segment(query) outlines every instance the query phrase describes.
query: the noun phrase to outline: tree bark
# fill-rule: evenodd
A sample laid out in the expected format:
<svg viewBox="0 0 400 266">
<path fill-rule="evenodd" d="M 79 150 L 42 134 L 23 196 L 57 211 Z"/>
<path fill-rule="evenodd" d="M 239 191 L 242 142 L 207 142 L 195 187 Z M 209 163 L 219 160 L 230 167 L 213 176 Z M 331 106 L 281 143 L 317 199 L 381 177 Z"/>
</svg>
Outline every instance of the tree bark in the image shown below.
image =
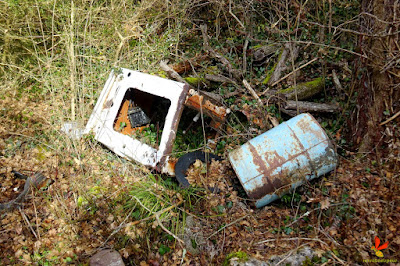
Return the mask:
<svg viewBox="0 0 400 266">
<path fill-rule="evenodd" d="M 360 25 L 362 33 L 359 38 L 359 47 L 361 51 L 368 59 L 359 58 L 355 65 L 358 65 L 358 76 L 362 77 L 355 80 L 354 88 L 357 93 L 357 100 L 356 107 L 353 111 L 348 123 L 353 143 L 357 145 L 360 153 L 368 153 L 379 147 L 383 144 L 383 132 L 386 128 L 379 125 L 385 120 L 384 115 L 385 110 L 395 113 L 400 109 L 399 101 L 400 97 L 399 89 L 397 85 L 399 84 L 398 71 L 399 64 L 393 61 L 398 53 L 398 45 L 399 35 L 394 33 L 399 31 L 399 20 L 400 8 L 395 0 L 384 0 L 380 1 L 368 0 L 362 0 L 361 4 Z"/>
</svg>

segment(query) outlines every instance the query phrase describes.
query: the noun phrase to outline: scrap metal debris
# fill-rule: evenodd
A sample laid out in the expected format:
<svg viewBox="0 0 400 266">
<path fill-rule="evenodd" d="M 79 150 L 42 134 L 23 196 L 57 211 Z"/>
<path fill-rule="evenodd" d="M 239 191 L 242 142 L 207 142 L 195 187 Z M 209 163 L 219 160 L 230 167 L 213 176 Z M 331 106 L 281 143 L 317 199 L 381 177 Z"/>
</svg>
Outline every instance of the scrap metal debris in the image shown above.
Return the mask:
<svg viewBox="0 0 400 266">
<path fill-rule="evenodd" d="M 0 206 L 0 211 L 9 211 L 11 210 L 18 205 L 22 203 L 25 199 L 26 195 L 30 192 L 32 187 L 39 188 L 44 184 L 47 178 L 41 173 L 38 172 L 34 174 L 35 175 L 29 177 L 22 174 L 18 172 L 13 171 L 13 172 L 16 177 L 17 178 L 26 179 L 23 191 L 14 199 L 6 203 L 1 203 Z"/>
<path fill-rule="evenodd" d="M 130 102 L 128 110 L 128 117 L 132 127 L 134 128 L 137 127 L 145 125 L 150 123 L 151 120 L 141 108 L 135 105 L 133 101 L 130 101 Z"/>
<path fill-rule="evenodd" d="M 175 165 L 175 160 L 169 161 L 184 105 L 208 115 L 212 120 L 211 127 L 218 131 L 224 123 L 230 110 L 218 105 L 211 95 L 190 89 L 188 94 L 189 84 L 182 83 L 145 74 L 127 69 L 122 69 L 120 74 L 111 73 L 87 125 L 86 133 L 93 131 L 97 140 L 105 145 L 117 154 L 177 177 L 178 182 L 184 187 L 188 187 L 191 182 L 218 191 L 218 186 L 215 181 L 205 182 L 202 176 L 201 162 L 208 164 L 213 160 L 222 160 L 218 156 L 200 151 L 189 153 L 181 157 Z M 335 168 L 337 163 L 337 156 L 327 136 L 316 120 L 310 114 L 302 114 L 290 120 L 277 126 L 271 130 L 257 137 L 230 153 L 229 159 L 234 169 L 249 197 L 256 200 L 256 207 L 261 207 L 267 204 L 300 185 L 306 180 L 312 179 L 328 172 Z M 160 143 L 153 146 L 143 142 L 140 138 L 136 138 L 135 133 L 140 132 L 150 124 L 158 116 L 156 137 L 158 140 L 158 132 L 162 132 Z M 250 112 L 250 108 L 244 108 L 243 113 L 261 127 L 266 128 L 265 121 L 258 121 L 255 115 Z M 188 168 L 194 164 L 201 171 L 193 176 L 190 181 L 186 176 Z M 170 71 L 172 76 L 180 80 L 180 76 L 164 62 L 164 68 Z M 248 83 L 244 79 L 244 83 L 250 90 L 261 106 L 261 101 Z"/>
<path fill-rule="evenodd" d="M 134 71 L 127 69 L 121 68 L 118 73 L 113 71 L 110 75 L 103 89 L 92 114 L 86 126 L 85 133 L 93 132 L 95 139 L 103 144 L 118 155 L 138 162 L 142 164 L 170 174 L 170 168 L 166 167 L 170 153 L 171 154 L 178 126 L 186 98 L 188 86 L 182 83 Z M 158 105 L 166 108 L 156 113 L 166 116 L 159 119 L 161 126 L 160 131 L 162 131 L 158 147 L 154 147 L 135 138 L 131 135 L 133 130 L 137 130 L 140 124 L 144 124 L 150 118 L 146 112 L 152 110 L 145 110 L 151 108 L 151 102 L 164 101 L 168 103 Z M 136 111 L 129 110 L 129 102 L 132 101 L 142 109 Z M 130 119 L 128 119 L 128 112 L 130 112 Z M 132 129 L 130 132 L 125 129 Z M 145 117 L 142 112 L 146 113 Z"/>
</svg>

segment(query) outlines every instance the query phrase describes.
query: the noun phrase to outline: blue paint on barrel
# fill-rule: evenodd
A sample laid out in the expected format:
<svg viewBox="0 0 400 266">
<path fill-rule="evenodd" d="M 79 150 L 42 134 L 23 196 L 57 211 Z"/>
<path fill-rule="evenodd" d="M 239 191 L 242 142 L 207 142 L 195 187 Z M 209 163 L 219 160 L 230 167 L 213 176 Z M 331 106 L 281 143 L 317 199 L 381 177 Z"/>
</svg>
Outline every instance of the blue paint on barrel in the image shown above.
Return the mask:
<svg viewBox="0 0 400 266">
<path fill-rule="evenodd" d="M 299 186 L 306 180 L 310 180 L 327 173 L 336 168 L 337 164 L 337 155 L 328 137 L 323 129 L 311 114 L 301 114 L 249 141 L 229 154 L 230 161 L 240 181 L 249 197 L 256 200 L 256 207 L 259 208 L 266 205 Z"/>
</svg>

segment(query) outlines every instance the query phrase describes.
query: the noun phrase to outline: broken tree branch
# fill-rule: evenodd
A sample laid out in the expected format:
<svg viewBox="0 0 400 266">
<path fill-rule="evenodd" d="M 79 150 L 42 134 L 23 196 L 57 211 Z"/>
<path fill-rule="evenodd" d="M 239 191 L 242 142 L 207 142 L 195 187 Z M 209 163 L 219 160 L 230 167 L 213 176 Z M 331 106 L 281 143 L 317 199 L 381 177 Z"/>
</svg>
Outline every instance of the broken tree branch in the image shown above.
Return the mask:
<svg viewBox="0 0 400 266">
<path fill-rule="evenodd" d="M 35 173 L 35 175 L 27 178 L 24 187 L 23 191 L 19 194 L 17 198 L 6 203 L 4 203 L 0 204 L 0 211 L 4 210 L 8 211 L 13 209 L 16 205 L 21 204 L 24 200 L 26 196 L 31 190 L 32 186 L 36 187 L 37 188 L 41 186 L 46 179 L 46 177 L 40 173 Z"/>
<path fill-rule="evenodd" d="M 294 45 L 290 43 L 286 43 L 279 57 L 278 61 L 275 65 L 271 71 L 272 71 L 272 73 L 268 73 L 266 78 L 263 83 L 267 84 L 270 86 L 278 81 L 282 74 L 282 72 L 286 71 L 287 67 L 286 64 L 289 53 L 290 55 L 291 47 L 289 46 Z M 292 52 L 293 50 L 293 62 L 297 58 L 299 50 L 297 47 L 293 47 Z"/>
<path fill-rule="evenodd" d="M 311 97 L 319 93 L 323 90 L 324 86 L 324 79 L 325 78 L 321 77 L 311 81 L 302 83 L 299 83 L 295 86 L 285 89 L 278 91 L 280 93 L 285 94 L 288 100 L 295 100 L 297 94 L 297 100 L 303 100 Z"/>
<path fill-rule="evenodd" d="M 292 117 L 295 117 L 297 114 L 297 109 L 296 111 L 292 110 L 280 109 L 281 112 L 286 114 Z"/>
<path fill-rule="evenodd" d="M 263 103 L 260 98 L 248 82 L 244 79 L 243 81 L 243 85 L 247 88 L 250 93 L 257 101 L 260 107 L 264 106 L 263 105 Z M 267 111 L 267 117 L 274 127 L 278 125 L 280 125 L 279 124 L 278 120 L 275 117 L 271 116 Z"/>
<path fill-rule="evenodd" d="M 18 208 L 20 212 L 20 213 L 24 220 L 27 226 L 31 231 L 35 237 L 36 238 L 38 239 L 38 237 L 36 233 L 31 225 L 29 220 L 26 216 L 24 212 L 22 211 L 20 207 Z"/>
<path fill-rule="evenodd" d="M 224 99 L 220 96 L 216 94 L 204 91 L 198 90 L 196 89 L 192 86 L 184 79 L 173 69 L 169 66 L 168 65 L 165 61 L 161 61 L 160 64 L 161 69 L 163 70 L 172 78 L 189 86 L 189 88 L 199 92 L 199 94 L 204 95 L 209 98 L 215 101 L 216 102 L 221 103 L 223 100 Z M 232 82 L 234 83 L 234 81 L 227 78 L 225 78 Z M 220 76 L 224 78 L 226 77 Z"/>
<path fill-rule="evenodd" d="M 260 105 L 261 107 L 263 104 L 261 100 L 257 94 L 248 82 L 244 79 L 243 82 L 243 84 L 245 87 L 250 93 L 257 101 Z"/>
<path fill-rule="evenodd" d="M 239 91 L 244 91 L 242 87 L 238 85 L 235 81 L 229 78 L 222 75 L 219 75 L 205 74 L 205 79 L 213 82 L 228 83 L 234 85 L 236 89 L 241 90 Z"/>
<path fill-rule="evenodd" d="M 237 17 L 232 11 L 232 1 L 230 0 L 229 3 L 229 15 L 230 13 L 244 30 L 245 28 L 244 24 L 237 18 Z"/>
<path fill-rule="evenodd" d="M 332 113 L 340 111 L 340 107 L 332 104 L 318 103 L 302 101 L 297 101 L 288 100 L 285 105 L 285 109 L 293 110 L 297 110 L 305 112 L 323 112 Z"/>
<path fill-rule="evenodd" d="M 379 124 L 381 126 L 382 126 L 388 123 L 396 118 L 400 115 L 400 111 L 398 112 L 390 118 L 384 122 Z"/>
</svg>

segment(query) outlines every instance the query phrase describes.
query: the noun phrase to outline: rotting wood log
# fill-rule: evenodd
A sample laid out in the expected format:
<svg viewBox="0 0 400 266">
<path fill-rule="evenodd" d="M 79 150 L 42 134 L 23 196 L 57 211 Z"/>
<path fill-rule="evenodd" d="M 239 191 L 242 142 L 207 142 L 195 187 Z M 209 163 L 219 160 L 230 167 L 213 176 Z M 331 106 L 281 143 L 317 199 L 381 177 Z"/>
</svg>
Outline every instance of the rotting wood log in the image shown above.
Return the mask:
<svg viewBox="0 0 400 266">
<path fill-rule="evenodd" d="M 294 101 L 288 100 L 285 105 L 285 109 L 293 110 L 297 110 L 304 112 L 323 112 L 332 113 L 340 111 L 340 107 L 333 104 L 318 103 L 301 101 Z"/>
<path fill-rule="evenodd" d="M 286 114 L 292 117 L 295 117 L 297 114 L 297 112 L 293 110 L 280 109 L 281 112 Z"/>
<path fill-rule="evenodd" d="M 222 75 L 205 74 L 205 79 L 206 79 L 213 82 L 228 83 L 229 83 L 236 84 L 234 83 L 236 82 L 231 79 Z"/>
<path fill-rule="evenodd" d="M 271 70 L 267 72 L 267 75 L 262 84 L 266 84 L 270 85 L 274 83 L 279 80 L 282 74 L 287 68 L 286 64 L 289 59 L 291 60 L 290 56 L 292 51 L 293 62 L 298 57 L 299 49 L 293 45 L 292 48 L 290 43 L 286 43 L 279 57 L 277 62 Z"/>
<path fill-rule="evenodd" d="M 274 53 L 281 48 L 281 45 L 279 44 L 274 43 L 270 44 L 260 47 L 254 51 L 253 57 L 255 62 L 257 62 L 260 64 L 264 63 L 265 60 Z"/>
<path fill-rule="evenodd" d="M 296 100 L 296 94 L 297 96 L 297 100 L 302 100 L 310 98 L 315 95 L 323 91 L 324 85 L 324 79 L 325 78 L 321 77 L 311 81 L 297 84 L 296 86 L 285 89 L 278 91 L 280 93 L 285 94 L 288 100 Z"/>
</svg>

